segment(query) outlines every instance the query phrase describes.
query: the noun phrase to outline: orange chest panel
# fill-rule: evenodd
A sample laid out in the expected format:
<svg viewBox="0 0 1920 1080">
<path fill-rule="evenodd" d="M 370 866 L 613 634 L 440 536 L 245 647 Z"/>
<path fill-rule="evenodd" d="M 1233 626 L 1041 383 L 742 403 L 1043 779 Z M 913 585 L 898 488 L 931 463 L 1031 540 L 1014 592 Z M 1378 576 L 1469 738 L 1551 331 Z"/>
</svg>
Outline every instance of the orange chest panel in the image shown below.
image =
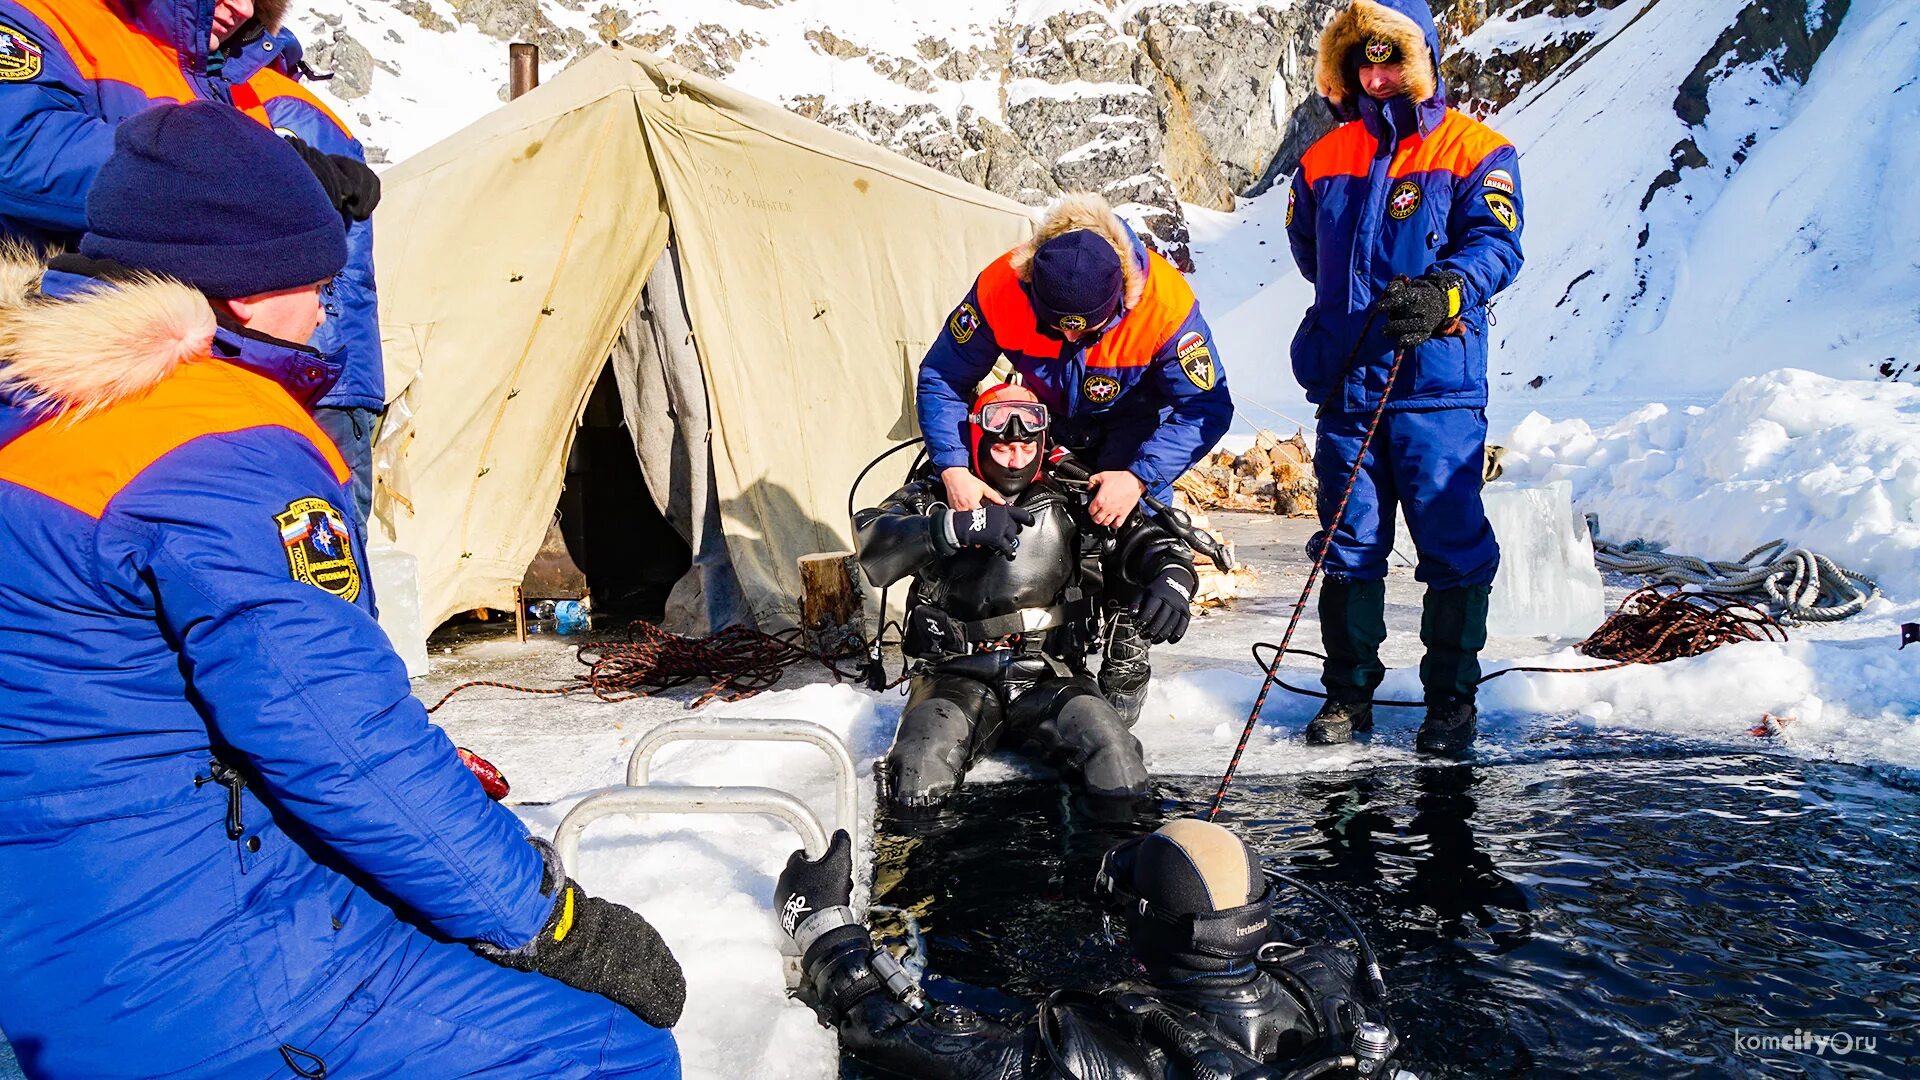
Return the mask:
<svg viewBox="0 0 1920 1080">
<path fill-rule="evenodd" d="M 1471 176 L 1490 153 L 1509 144 L 1505 138 L 1461 113 L 1449 110 L 1441 124 L 1425 135 L 1402 140 L 1387 171 L 1391 179 L 1443 171 L 1459 177 Z M 1329 177 L 1365 177 L 1370 174 L 1377 142 L 1362 122 L 1347 123 L 1316 143 L 1301 160 L 1306 182 L 1310 185 Z"/>
<path fill-rule="evenodd" d="M 1140 301 L 1084 355 L 1087 368 L 1122 368 L 1147 366 L 1190 314 L 1195 302 L 1192 290 L 1178 270 L 1158 254 L 1148 253 L 1148 280 Z M 1011 255 L 1004 255 L 982 272 L 976 292 L 983 316 L 1003 353 L 1040 358 L 1059 358 L 1063 343 L 1040 332 L 1030 301 L 1011 264 Z"/>
<path fill-rule="evenodd" d="M 284 427 L 308 439 L 342 483 L 350 475 L 337 449 L 307 413 L 283 389 L 264 377 L 220 361 L 203 360 L 184 364 L 145 395 L 118 403 L 77 419 L 57 418 L 43 422 L 0 449 L 0 479 L 37 492 L 98 519 L 114 496 L 141 473 L 180 446 L 200 437 L 263 427 Z"/>
<path fill-rule="evenodd" d="M 120 83 L 140 91 L 152 101 L 188 102 L 200 97 L 184 73 L 181 58 L 174 48 L 144 35 L 124 21 L 120 13 L 102 0 L 15 0 L 44 23 L 57 35 L 59 45 L 86 81 Z"/>
</svg>

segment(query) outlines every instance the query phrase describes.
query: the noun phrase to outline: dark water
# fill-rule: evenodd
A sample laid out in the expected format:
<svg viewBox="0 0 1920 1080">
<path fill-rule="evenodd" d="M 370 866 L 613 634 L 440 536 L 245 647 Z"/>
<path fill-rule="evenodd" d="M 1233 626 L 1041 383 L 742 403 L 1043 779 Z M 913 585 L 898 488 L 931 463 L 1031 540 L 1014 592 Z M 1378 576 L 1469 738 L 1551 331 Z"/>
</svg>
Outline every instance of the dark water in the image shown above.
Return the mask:
<svg viewBox="0 0 1920 1080">
<path fill-rule="evenodd" d="M 1493 766 L 1408 767 L 1247 781 L 1221 817 L 1271 860 L 1331 892 L 1361 922 L 1383 962 L 1412 1066 L 1423 1076 L 1920 1076 L 1920 792 L 1857 769 L 1763 754 L 1680 756 L 1651 759 L 1576 759 Z M 1132 828 L 1095 829 L 1067 811 L 1059 785 L 1032 783 L 978 787 L 965 795 L 965 823 L 935 837 L 884 841 L 875 902 L 915 909 L 933 971 L 973 987 L 936 980 L 935 995 L 1005 1012 L 1019 1010 L 1049 987 L 1095 983 L 1127 973 L 1124 950 L 1101 942 L 1087 890 L 1102 849 Z M 1140 827 L 1205 806 L 1212 780 L 1174 779 Z M 1851 1050 L 1781 1047 L 1760 1042 L 1798 1032 L 1856 1039 Z"/>
</svg>

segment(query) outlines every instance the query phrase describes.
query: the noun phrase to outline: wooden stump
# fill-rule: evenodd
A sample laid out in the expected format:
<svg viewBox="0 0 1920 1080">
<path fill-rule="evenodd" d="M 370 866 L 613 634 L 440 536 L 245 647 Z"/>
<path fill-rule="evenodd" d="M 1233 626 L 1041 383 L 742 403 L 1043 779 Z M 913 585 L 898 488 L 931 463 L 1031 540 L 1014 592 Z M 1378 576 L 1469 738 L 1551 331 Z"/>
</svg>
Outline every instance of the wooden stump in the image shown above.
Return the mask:
<svg viewBox="0 0 1920 1080">
<path fill-rule="evenodd" d="M 825 656 L 844 657 L 860 655 L 863 649 L 863 598 L 857 583 L 857 565 L 853 552 L 840 551 L 806 555 L 797 559 L 803 587 L 801 601 L 801 629 L 810 647 Z"/>
</svg>

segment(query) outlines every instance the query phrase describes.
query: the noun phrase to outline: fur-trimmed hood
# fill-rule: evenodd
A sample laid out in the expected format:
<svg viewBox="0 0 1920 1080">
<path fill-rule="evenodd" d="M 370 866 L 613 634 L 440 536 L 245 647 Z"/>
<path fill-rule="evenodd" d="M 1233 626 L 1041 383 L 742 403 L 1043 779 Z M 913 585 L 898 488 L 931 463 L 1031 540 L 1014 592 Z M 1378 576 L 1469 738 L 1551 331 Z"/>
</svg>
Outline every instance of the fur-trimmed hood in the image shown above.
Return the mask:
<svg viewBox="0 0 1920 1080">
<path fill-rule="evenodd" d="M 1075 191 L 1058 197 L 1041 212 L 1034 235 L 1010 252 L 1011 266 L 1021 282 L 1030 284 L 1033 262 L 1038 248 L 1048 240 L 1077 229 L 1092 230 L 1106 239 L 1120 257 L 1125 283 L 1123 306 L 1129 310 L 1138 305 L 1146 289 L 1147 271 L 1144 246 L 1102 195 Z"/>
<path fill-rule="evenodd" d="M 1406 82 L 1409 96 L 1416 105 L 1444 97 L 1444 87 L 1438 72 L 1440 56 L 1438 33 L 1425 0 L 1353 0 L 1331 20 L 1322 34 L 1316 60 L 1317 91 L 1330 102 L 1337 114 L 1346 116 L 1363 92 L 1358 85 L 1357 70 L 1351 62 L 1353 50 L 1375 36 L 1393 40 L 1406 60 Z"/>
<path fill-rule="evenodd" d="M 135 274 L 119 280 L 91 282 L 67 297 L 49 296 L 40 289 L 47 267 L 26 249 L 11 244 L 0 248 L 0 392 L 27 408 L 81 415 L 149 391 L 182 364 L 209 356 L 217 325 L 213 310 L 203 294 L 179 282 L 149 274 Z"/>
</svg>

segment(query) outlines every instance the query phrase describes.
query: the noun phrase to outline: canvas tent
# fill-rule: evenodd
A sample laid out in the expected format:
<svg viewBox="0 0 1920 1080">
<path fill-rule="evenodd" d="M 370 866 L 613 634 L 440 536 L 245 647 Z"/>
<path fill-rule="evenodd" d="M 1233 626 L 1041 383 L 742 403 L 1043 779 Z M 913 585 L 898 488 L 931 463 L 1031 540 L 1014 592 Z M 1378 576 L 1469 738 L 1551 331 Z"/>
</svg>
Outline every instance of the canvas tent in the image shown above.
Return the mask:
<svg viewBox="0 0 1920 1080">
<path fill-rule="evenodd" d="M 850 546 L 845 492 L 860 466 L 889 444 L 914 433 L 911 382 L 921 354 L 979 268 L 1028 234 L 1030 214 L 1017 204 L 754 99 L 657 57 L 617 45 L 587 56 L 545 85 L 385 173 L 376 252 L 390 411 L 378 448 L 375 542 L 387 539 L 418 559 L 421 614 L 428 629 L 465 608 L 506 607 L 552 521 L 576 421 L 611 358 L 650 494 L 695 550 L 695 573 L 722 583 L 762 627 L 789 625 L 797 613 L 798 555 Z"/>
</svg>

